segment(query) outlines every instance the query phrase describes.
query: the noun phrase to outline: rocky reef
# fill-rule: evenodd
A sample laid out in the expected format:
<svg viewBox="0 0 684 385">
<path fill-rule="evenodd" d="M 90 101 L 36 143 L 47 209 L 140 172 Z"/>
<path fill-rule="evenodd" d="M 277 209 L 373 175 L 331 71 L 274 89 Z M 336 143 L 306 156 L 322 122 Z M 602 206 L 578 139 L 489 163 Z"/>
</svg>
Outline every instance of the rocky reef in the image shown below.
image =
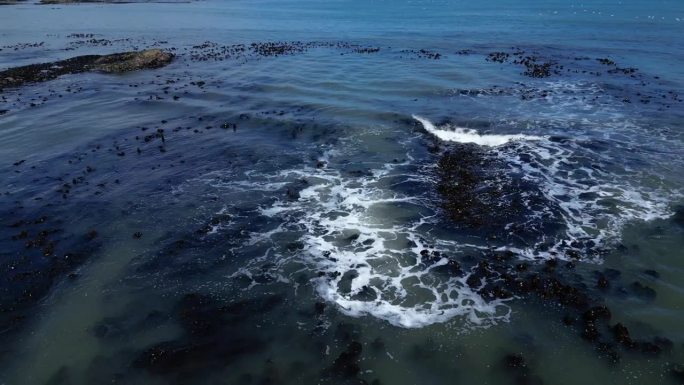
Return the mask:
<svg viewBox="0 0 684 385">
<path fill-rule="evenodd" d="M 140 51 L 117 53 L 106 55 L 86 55 L 53 62 L 43 63 L 11 68 L 0 72 L 0 89 L 23 86 L 24 84 L 49 81 L 63 75 L 87 72 L 121 73 L 146 69 L 160 68 L 169 64 L 174 58 L 174 54 L 158 49 L 149 49 Z"/>
</svg>

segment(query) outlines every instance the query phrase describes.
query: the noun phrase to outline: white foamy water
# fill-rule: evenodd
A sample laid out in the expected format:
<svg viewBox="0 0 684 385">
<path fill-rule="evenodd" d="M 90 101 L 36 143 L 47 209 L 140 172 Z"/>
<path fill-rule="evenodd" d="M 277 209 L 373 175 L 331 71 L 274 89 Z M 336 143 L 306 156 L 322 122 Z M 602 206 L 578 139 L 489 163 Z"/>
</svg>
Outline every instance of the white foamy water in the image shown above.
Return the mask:
<svg viewBox="0 0 684 385">
<path fill-rule="evenodd" d="M 301 190 L 297 201 L 281 201 L 260 209 L 260 215 L 281 219 L 285 222 L 274 230 L 253 235 L 251 244 L 261 242 L 266 245 L 272 245 L 265 256 L 253 262 L 255 268 L 266 261 L 275 262 L 284 272 L 291 263 L 304 263 L 311 269 L 326 274 L 315 279 L 316 290 L 323 299 L 336 304 L 340 311 L 351 316 L 370 315 L 400 327 L 415 328 L 459 318 L 466 327 L 484 327 L 508 320 L 510 309 L 500 300 L 487 302 L 465 283 L 468 275 L 445 274 L 437 271 L 450 261 L 443 256 L 429 265 L 421 261 L 421 251 L 426 249 L 454 255 L 462 247 L 475 247 L 442 240 L 429 238 L 420 228 L 434 222 L 434 212 L 426 208 L 422 198 L 399 195 L 390 190 L 388 179 L 401 174 L 401 164 L 391 164 L 360 177 L 349 177 L 334 169 L 317 169 L 287 170 L 279 173 L 281 180 L 306 180 L 309 186 Z M 281 234 L 303 232 L 299 239 L 304 248 L 293 253 L 279 248 L 277 239 Z M 236 274 L 251 275 L 249 266 Z M 262 182 L 256 182 L 256 186 L 264 187 Z M 278 277 L 282 281 L 288 277 Z"/>
<path fill-rule="evenodd" d="M 586 138 L 578 139 L 568 138 L 561 143 L 552 141 L 547 137 L 523 135 L 480 135 L 476 131 L 448 126 L 439 128 L 425 118 L 413 115 L 429 133 L 443 140 L 461 143 L 473 143 L 490 148 L 489 154 L 498 158 L 509 168 L 500 171 L 521 174 L 523 178 L 537 186 L 556 216 L 556 221 L 564 226 L 564 230 L 553 238 L 541 240 L 528 248 L 508 248 L 525 259 L 550 258 L 572 259 L 568 247 L 579 242 L 583 245 L 591 244 L 593 249 L 610 247 L 620 240 L 621 231 L 625 224 L 636 221 L 648 221 L 665 218 L 672 214 L 669 206 L 673 198 L 681 196 L 681 192 L 660 184 L 656 176 L 624 167 L 607 149 L 592 150 L 593 142 Z M 640 126 L 612 112 L 609 108 L 602 108 L 601 113 L 608 117 L 599 123 L 582 119 L 581 124 L 587 126 L 584 131 L 600 127 L 606 133 L 600 146 L 611 147 L 610 135 L 639 135 Z M 598 92 L 593 85 L 562 84 L 548 84 L 562 91 L 579 90 L 585 93 Z M 586 102 L 561 97 L 553 103 L 573 103 L 582 108 Z M 584 260 L 602 261 L 597 253 L 583 254 Z M 547 117 L 546 122 L 567 126 L 568 120 L 556 121 Z M 500 146 L 508 143 L 515 144 L 511 146 Z M 603 164 L 613 164 L 610 169 Z"/>
<path fill-rule="evenodd" d="M 504 300 L 486 301 L 466 284 L 468 271 L 460 275 L 441 272 L 450 261 L 443 255 L 460 256 L 467 250 L 482 249 L 485 242 L 479 245 L 459 243 L 432 235 L 445 219 L 439 216 L 435 203 L 427 194 L 403 195 L 391 187 L 401 181 L 419 181 L 427 186 L 423 191 L 429 191 L 435 183 L 429 170 L 416 171 L 409 155 L 407 162 L 387 164 L 359 175 L 349 175 L 335 168 L 337 153 L 328 152 L 322 157 L 329 163 L 325 169 L 305 167 L 249 177 L 245 180 L 212 185 L 245 193 L 252 191 L 276 192 L 296 182 L 302 187 L 296 200 L 282 199 L 259 208 L 259 215 L 278 221 L 278 225 L 250 235 L 249 247 L 263 247 L 267 252 L 238 272 L 249 277 L 266 263 L 277 265 L 277 281 L 296 283 L 286 271 L 301 271 L 302 264 L 319 275 L 314 281 L 318 295 L 349 316 L 372 316 L 400 327 L 413 328 L 459 319 L 467 327 L 484 327 L 508 320 L 510 311 Z M 537 214 L 541 217 L 553 212 L 552 220 L 561 226 L 558 233 L 543 234 L 536 242 L 524 247 L 503 244 L 499 248 L 512 251 L 521 259 L 537 260 L 551 258 L 572 259 L 571 249 L 583 249 L 572 245 L 577 242 L 597 250 L 618 241 L 624 223 L 670 216 L 668 204 L 672 191 L 660 187 L 643 185 L 640 172 L 608 170 L 605 151 L 595 151 L 582 140 L 555 141 L 548 138 L 522 135 L 493 136 L 470 133 L 487 146 L 487 155 L 500 159 L 500 172 L 515 174 L 536 186 L 549 205 Z M 431 263 L 421 261 L 421 250 L 439 251 L 442 257 Z M 601 262 L 599 252 L 581 252 L 585 261 Z M 301 244 L 293 251 L 283 246 L 283 239 L 296 240 Z M 440 132 L 428 120 L 422 120 L 427 131 Z M 336 149 L 344 153 L 342 145 Z"/>
<path fill-rule="evenodd" d="M 602 154 L 595 154 L 585 149 L 581 141 L 568 141 L 562 144 L 544 140 L 536 142 L 522 143 L 516 148 L 497 152 L 510 168 L 510 172 L 522 173 L 522 178 L 535 184 L 548 202 L 556 208 L 557 221 L 565 225 L 565 230 L 552 242 L 552 246 L 541 249 L 536 245 L 527 250 L 520 250 L 519 255 L 529 257 L 556 257 L 570 259 L 566 249 L 576 241 L 585 245 L 589 243 L 599 248 L 609 248 L 619 241 L 624 224 L 637 221 L 647 221 L 666 218 L 671 215 L 670 203 L 674 197 L 681 196 L 679 192 L 648 179 L 653 176 L 636 171 L 622 169 L 619 174 L 613 170 L 599 166 Z M 585 260 L 602 261 L 598 254 L 581 255 Z"/>
<path fill-rule="evenodd" d="M 431 122 L 427 119 L 416 115 L 412 115 L 413 118 L 421 123 L 426 131 L 443 141 L 463 143 L 473 143 L 482 146 L 500 146 L 508 143 L 512 141 L 529 140 L 540 140 L 541 137 L 518 134 L 513 135 L 479 134 L 476 130 L 467 128 L 448 126 L 438 128 Z"/>
<path fill-rule="evenodd" d="M 395 325 L 405 327 L 420 327 L 439 322 L 444 322 L 458 316 L 462 317 L 471 325 L 487 325 L 507 317 L 508 309 L 497 309 L 501 302 L 486 302 L 465 284 L 466 277 L 437 277 L 432 270 L 448 263 L 445 257 L 429 267 L 421 263 L 420 252 L 425 248 L 420 246 L 420 235 L 417 228 L 426 221 L 422 217 L 402 224 L 391 217 L 394 212 L 422 204 L 411 197 L 394 196 L 386 192 L 380 187 L 383 176 L 390 170 L 380 170 L 361 180 L 346 180 L 336 173 L 327 173 L 322 182 L 312 186 L 302 192 L 302 198 L 299 203 L 307 207 L 313 206 L 318 207 L 299 222 L 309 230 L 304 237 L 305 249 L 314 262 L 328 272 L 338 272 L 342 274 L 333 279 L 321 278 L 318 282 L 318 292 L 324 298 L 337 304 L 344 313 L 354 316 L 368 314 L 386 320 Z M 347 294 L 342 288 L 344 277 L 348 272 L 357 277 L 351 281 L 350 290 Z M 375 300 L 361 300 L 354 297 L 364 292 L 373 294 Z M 354 239 L 349 245 L 345 240 L 350 232 L 354 234 Z M 419 212 L 421 207 L 412 207 Z"/>
</svg>

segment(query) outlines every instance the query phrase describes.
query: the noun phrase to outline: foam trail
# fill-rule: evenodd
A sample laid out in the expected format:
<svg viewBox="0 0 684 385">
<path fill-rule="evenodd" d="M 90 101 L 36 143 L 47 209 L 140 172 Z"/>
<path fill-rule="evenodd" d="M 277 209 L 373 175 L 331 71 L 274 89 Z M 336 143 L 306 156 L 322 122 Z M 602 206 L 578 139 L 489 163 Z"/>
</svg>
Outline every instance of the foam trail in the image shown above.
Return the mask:
<svg viewBox="0 0 684 385">
<path fill-rule="evenodd" d="M 476 130 L 459 127 L 454 127 L 448 130 L 436 128 L 433 123 L 426 119 L 416 115 L 412 115 L 413 119 L 418 120 L 429 133 L 444 141 L 464 143 L 473 143 L 482 146 L 488 146 L 493 147 L 502 145 L 512 141 L 523 140 L 538 140 L 542 139 L 541 137 L 518 134 L 512 135 L 481 135 Z"/>
<path fill-rule="evenodd" d="M 486 327 L 509 320 L 510 309 L 503 300 L 486 300 L 467 284 L 470 271 L 451 272 L 446 254 L 458 254 L 458 250 L 472 246 L 447 240 L 433 239 L 419 229 L 435 221 L 434 213 L 422 196 L 404 195 L 387 187 L 398 178 L 408 179 L 416 177 L 406 171 L 412 170 L 410 162 L 393 163 L 371 170 L 367 175 L 348 177 L 332 165 L 323 169 L 297 168 L 260 176 L 243 184 L 219 186 L 228 189 L 249 190 L 250 182 L 256 189 L 271 190 L 270 185 L 279 188 L 293 181 L 307 180 L 307 187 L 302 189 L 297 200 L 271 202 L 259 208 L 258 215 L 280 223 L 273 229 L 251 234 L 249 241 L 237 247 L 264 247 L 264 256 L 253 259 L 233 275 L 253 279 L 251 287 L 258 284 L 252 277 L 263 274 L 264 263 L 272 264 L 268 274 L 280 281 L 294 281 L 291 271 L 299 271 L 303 266 L 320 273 L 312 281 L 320 298 L 334 304 L 343 313 L 354 317 L 371 316 L 404 328 L 418 328 L 459 318 L 465 328 Z M 300 243 L 296 252 L 282 246 L 282 239 L 296 234 Z M 440 256 L 429 262 L 422 256 L 426 249 Z"/>
</svg>

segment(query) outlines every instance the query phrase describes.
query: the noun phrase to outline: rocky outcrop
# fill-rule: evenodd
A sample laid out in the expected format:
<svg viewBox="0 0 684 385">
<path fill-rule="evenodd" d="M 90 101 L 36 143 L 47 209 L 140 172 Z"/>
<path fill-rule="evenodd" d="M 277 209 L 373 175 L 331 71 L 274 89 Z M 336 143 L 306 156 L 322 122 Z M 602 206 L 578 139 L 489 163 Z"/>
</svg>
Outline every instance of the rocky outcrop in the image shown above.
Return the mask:
<svg viewBox="0 0 684 385">
<path fill-rule="evenodd" d="M 148 50 L 101 55 L 91 55 L 79 56 L 55 62 L 36 64 L 11 68 L 0 72 L 0 89 L 21 86 L 27 83 L 32 83 L 48 81 L 63 75 L 93 71 L 109 73 L 120 73 L 146 69 L 159 68 L 169 64 L 174 58 L 174 54 L 158 49 L 148 49 Z"/>
<path fill-rule="evenodd" d="M 102 56 L 94 62 L 94 70 L 109 73 L 118 73 L 127 72 L 145 69 L 160 68 L 170 63 L 173 59 L 174 55 L 168 52 L 163 51 L 159 49 L 149 49 L 144 51 L 120 53 Z"/>
</svg>

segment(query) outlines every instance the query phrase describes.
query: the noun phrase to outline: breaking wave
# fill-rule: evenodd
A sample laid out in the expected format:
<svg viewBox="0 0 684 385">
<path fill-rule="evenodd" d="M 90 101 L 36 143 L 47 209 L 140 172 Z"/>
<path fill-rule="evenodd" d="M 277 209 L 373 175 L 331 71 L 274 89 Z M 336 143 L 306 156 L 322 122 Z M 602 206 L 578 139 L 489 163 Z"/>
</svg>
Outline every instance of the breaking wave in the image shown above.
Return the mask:
<svg viewBox="0 0 684 385">
<path fill-rule="evenodd" d="M 530 140 L 540 140 L 541 137 L 518 134 L 513 135 L 479 134 L 476 130 L 459 127 L 455 127 L 449 126 L 437 128 L 433 123 L 426 119 L 416 115 L 412 115 L 413 119 L 419 121 L 427 132 L 444 141 L 463 143 L 472 143 L 483 146 L 489 146 L 494 147 L 503 145 L 513 141 Z"/>
</svg>

